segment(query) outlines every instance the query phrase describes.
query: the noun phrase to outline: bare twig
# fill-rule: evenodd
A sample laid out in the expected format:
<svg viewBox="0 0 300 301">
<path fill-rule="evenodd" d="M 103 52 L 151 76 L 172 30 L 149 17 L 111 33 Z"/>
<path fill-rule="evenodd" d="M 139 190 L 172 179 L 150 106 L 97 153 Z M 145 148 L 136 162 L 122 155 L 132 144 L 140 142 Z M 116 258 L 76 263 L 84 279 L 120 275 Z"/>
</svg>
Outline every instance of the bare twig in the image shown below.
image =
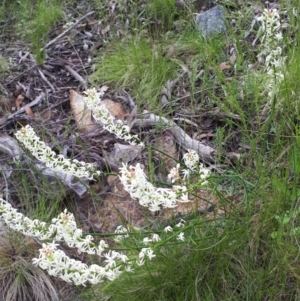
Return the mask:
<svg viewBox="0 0 300 301">
<path fill-rule="evenodd" d="M 78 20 L 71 26 L 55 38 L 49 42 L 42 48 L 39 50 L 42 52 L 50 46 L 55 43 L 61 38 L 67 34 L 83 20 L 89 16 L 95 13 L 93 10 L 82 17 Z"/>
<path fill-rule="evenodd" d="M 25 109 L 25 107 L 22 107 L 16 112 L 12 114 L 5 118 L 3 122 L 0 123 L 0 128 L 4 127 L 7 123 L 8 122 L 13 119 L 17 116 L 22 114 L 26 112 Z M 45 93 L 41 93 L 37 98 L 27 105 L 28 106 L 31 108 L 36 105 L 40 104 L 43 99 L 45 95 Z"/>
<path fill-rule="evenodd" d="M 8 202 L 9 198 L 9 190 L 8 183 L 5 172 L 3 171 L 1 167 L 0 166 L 0 170 L 2 174 L 2 176 L 5 182 L 5 189 L 6 199 Z"/>
<path fill-rule="evenodd" d="M 70 67 L 71 66 L 66 65 L 65 68 L 72 76 L 80 82 L 81 82 L 85 90 L 87 90 L 87 83 L 75 70 Z"/>
<path fill-rule="evenodd" d="M 6 86 L 7 86 L 13 82 L 18 78 L 19 78 L 23 75 L 35 68 L 36 68 L 36 67 L 35 63 L 34 65 L 30 67 L 26 70 L 18 74 L 10 80 L 11 81 L 6 82 Z"/>
<path fill-rule="evenodd" d="M 48 80 L 43 73 L 38 67 L 37 69 L 43 81 L 51 88 L 52 92 L 55 92 L 55 90 L 53 86 Z"/>
</svg>

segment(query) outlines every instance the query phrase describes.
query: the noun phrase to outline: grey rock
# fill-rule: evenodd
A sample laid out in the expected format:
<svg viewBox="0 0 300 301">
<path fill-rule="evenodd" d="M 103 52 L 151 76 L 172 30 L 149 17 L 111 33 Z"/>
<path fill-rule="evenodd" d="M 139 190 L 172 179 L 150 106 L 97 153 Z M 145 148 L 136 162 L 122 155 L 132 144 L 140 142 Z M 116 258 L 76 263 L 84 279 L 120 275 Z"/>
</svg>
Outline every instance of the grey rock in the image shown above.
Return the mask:
<svg viewBox="0 0 300 301">
<path fill-rule="evenodd" d="M 224 21 L 224 16 L 223 11 L 221 6 L 216 6 L 202 13 L 197 14 L 195 20 L 198 28 L 201 32 L 201 33 L 204 37 L 208 37 L 213 34 L 218 34 L 226 31 L 226 27 Z"/>
</svg>

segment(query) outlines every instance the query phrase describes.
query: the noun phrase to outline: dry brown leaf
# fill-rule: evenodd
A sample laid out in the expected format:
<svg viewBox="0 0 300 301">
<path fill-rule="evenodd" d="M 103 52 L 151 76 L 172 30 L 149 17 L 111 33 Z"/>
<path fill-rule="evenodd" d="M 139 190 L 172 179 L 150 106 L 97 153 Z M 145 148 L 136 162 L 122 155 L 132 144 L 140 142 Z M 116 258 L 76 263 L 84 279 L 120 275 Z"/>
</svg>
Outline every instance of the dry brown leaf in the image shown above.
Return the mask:
<svg viewBox="0 0 300 301">
<path fill-rule="evenodd" d="M 219 68 L 221 71 L 231 69 L 231 66 L 227 64 L 225 63 L 227 62 L 222 62 L 219 66 Z"/>
<path fill-rule="evenodd" d="M 51 109 L 47 109 L 41 113 L 40 116 L 43 120 L 49 120 L 53 114 L 51 113 L 53 113 Z"/>
<path fill-rule="evenodd" d="M 26 105 L 24 108 L 27 115 L 33 117 L 34 115 L 33 111 L 32 110 L 29 105 Z"/>
<path fill-rule="evenodd" d="M 109 111 L 111 115 L 117 119 L 124 121 L 128 115 L 128 113 L 121 104 L 118 103 L 110 99 L 106 98 L 107 99 L 103 99 L 101 103 L 104 104 Z"/>
<path fill-rule="evenodd" d="M 110 161 L 118 163 L 123 162 L 131 162 L 135 160 L 138 156 L 140 154 L 140 150 L 139 146 L 135 145 L 125 145 L 120 143 L 116 143 L 114 144 L 114 148 L 112 151 L 109 156 Z"/>
<path fill-rule="evenodd" d="M 166 56 L 168 58 L 169 58 L 173 56 L 175 50 L 173 45 L 170 45 L 168 48 L 168 50 Z"/>
<path fill-rule="evenodd" d="M 96 127 L 96 124 L 94 124 L 91 118 L 91 111 L 86 109 L 85 110 L 84 97 L 73 90 L 70 90 L 70 103 L 72 111 L 73 114 L 78 127 L 79 131 L 84 132 L 91 130 Z"/>
<path fill-rule="evenodd" d="M 174 167 L 176 166 L 177 162 L 172 159 L 173 158 L 178 160 L 179 156 L 174 137 L 170 131 L 165 131 L 156 139 L 154 144 L 154 148 L 161 150 L 163 152 L 154 151 L 153 154 L 154 157 L 159 160 L 162 168 L 166 168 L 168 172 L 169 171 Z"/>
<path fill-rule="evenodd" d="M 103 35 L 107 33 L 109 30 L 110 32 L 110 25 L 106 26 L 102 31 L 101 29 L 101 34 Z"/>
<path fill-rule="evenodd" d="M 231 55 L 229 59 L 231 65 L 234 65 L 237 59 L 236 55 Z"/>
<path fill-rule="evenodd" d="M 19 110 L 24 99 L 24 96 L 20 94 L 20 96 L 19 94 L 15 101 L 15 105 L 17 110 Z"/>
</svg>

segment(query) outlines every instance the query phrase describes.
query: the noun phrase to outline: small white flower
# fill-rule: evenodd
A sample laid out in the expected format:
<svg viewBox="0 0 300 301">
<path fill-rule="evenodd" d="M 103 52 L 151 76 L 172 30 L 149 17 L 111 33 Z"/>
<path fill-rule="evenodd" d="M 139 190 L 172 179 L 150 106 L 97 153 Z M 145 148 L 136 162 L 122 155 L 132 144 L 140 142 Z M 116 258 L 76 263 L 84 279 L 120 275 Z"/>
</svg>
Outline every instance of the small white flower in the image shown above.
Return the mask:
<svg viewBox="0 0 300 301">
<path fill-rule="evenodd" d="M 123 240 L 124 239 L 129 237 L 129 235 L 125 233 L 128 233 L 128 229 L 123 226 L 124 225 L 120 225 L 116 228 L 115 233 L 120 233 L 123 235 L 116 235 L 113 239 L 115 240 L 113 241 L 119 242 Z"/>
<path fill-rule="evenodd" d="M 151 238 L 145 237 L 144 239 L 143 237 L 143 241 L 146 245 L 147 244 L 153 241 Z"/>
<path fill-rule="evenodd" d="M 134 272 L 134 270 L 133 270 L 131 265 L 126 265 L 125 267 L 125 271 L 130 272 Z"/>
<path fill-rule="evenodd" d="M 182 241 L 184 241 L 185 240 L 184 235 L 184 233 L 182 232 L 177 236 L 177 240 Z"/>
<path fill-rule="evenodd" d="M 152 239 L 153 242 L 157 242 L 161 240 L 160 236 L 157 234 L 153 234 Z"/>
<path fill-rule="evenodd" d="M 119 253 L 118 255 L 118 259 L 119 259 L 123 262 L 125 263 L 126 262 L 130 259 L 124 254 Z"/>
<path fill-rule="evenodd" d="M 152 258 L 156 257 L 156 256 L 153 251 L 152 249 L 148 248 L 146 252 L 147 257 L 151 260 L 152 260 Z"/>
<path fill-rule="evenodd" d="M 140 259 L 145 257 L 146 253 L 149 248 L 142 248 L 141 251 L 140 251 L 138 256 Z"/>
<path fill-rule="evenodd" d="M 183 176 L 184 181 L 185 179 L 189 178 L 191 172 L 189 171 L 191 170 L 185 169 L 182 170 Z"/>
<path fill-rule="evenodd" d="M 113 281 L 115 279 L 121 274 L 120 267 L 117 267 L 113 269 L 110 269 L 107 271 L 105 277 L 106 275 L 106 277 L 109 281 Z"/>
<path fill-rule="evenodd" d="M 170 179 L 172 183 L 173 183 L 178 180 L 180 179 L 179 170 L 180 172 L 180 164 L 177 164 L 177 166 L 172 168 L 169 173 L 168 175 L 168 179 Z"/>
<path fill-rule="evenodd" d="M 174 231 L 173 230 L 171 226 L 168 226 L 164 228 L 164 230 L 166 233 Z"/>
<path fill-rule="evenodd" d="M 136 264 L 139 266 L 141 266 L 145 264 L 145 262 L 144 257 L 142 258 L 140 258 L 136 260 Z"/>
<path fill-rule="evenodd" d="M 174 226 L 179 228 L 181 227 L 185 227 L 184 226 L 186 222 L 185 220 L 181 219 L 180 219 L 179 223 Z"/>
</svg>

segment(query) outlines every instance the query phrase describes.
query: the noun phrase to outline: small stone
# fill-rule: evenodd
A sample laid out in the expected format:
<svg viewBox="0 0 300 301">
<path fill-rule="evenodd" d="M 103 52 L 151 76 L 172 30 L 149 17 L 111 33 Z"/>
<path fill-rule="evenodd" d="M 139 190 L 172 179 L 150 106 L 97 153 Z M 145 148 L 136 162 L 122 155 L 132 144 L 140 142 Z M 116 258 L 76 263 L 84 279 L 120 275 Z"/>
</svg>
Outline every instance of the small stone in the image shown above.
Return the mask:
<svg viewBox="0 0 300 301">
<path fill-rule="evenodd" d="M 214 7 L 204 12 L 200 13 L 196 15 L 196 22 L 197 26 L 201 32 L 204 37 L 207 37 L 213 34 L 216 34 L 221 33 L 226 31 L 226 27 L 224 21 L 224 16 L 222 8 L 223 7 L 217 6 Z"/>
</svg>

